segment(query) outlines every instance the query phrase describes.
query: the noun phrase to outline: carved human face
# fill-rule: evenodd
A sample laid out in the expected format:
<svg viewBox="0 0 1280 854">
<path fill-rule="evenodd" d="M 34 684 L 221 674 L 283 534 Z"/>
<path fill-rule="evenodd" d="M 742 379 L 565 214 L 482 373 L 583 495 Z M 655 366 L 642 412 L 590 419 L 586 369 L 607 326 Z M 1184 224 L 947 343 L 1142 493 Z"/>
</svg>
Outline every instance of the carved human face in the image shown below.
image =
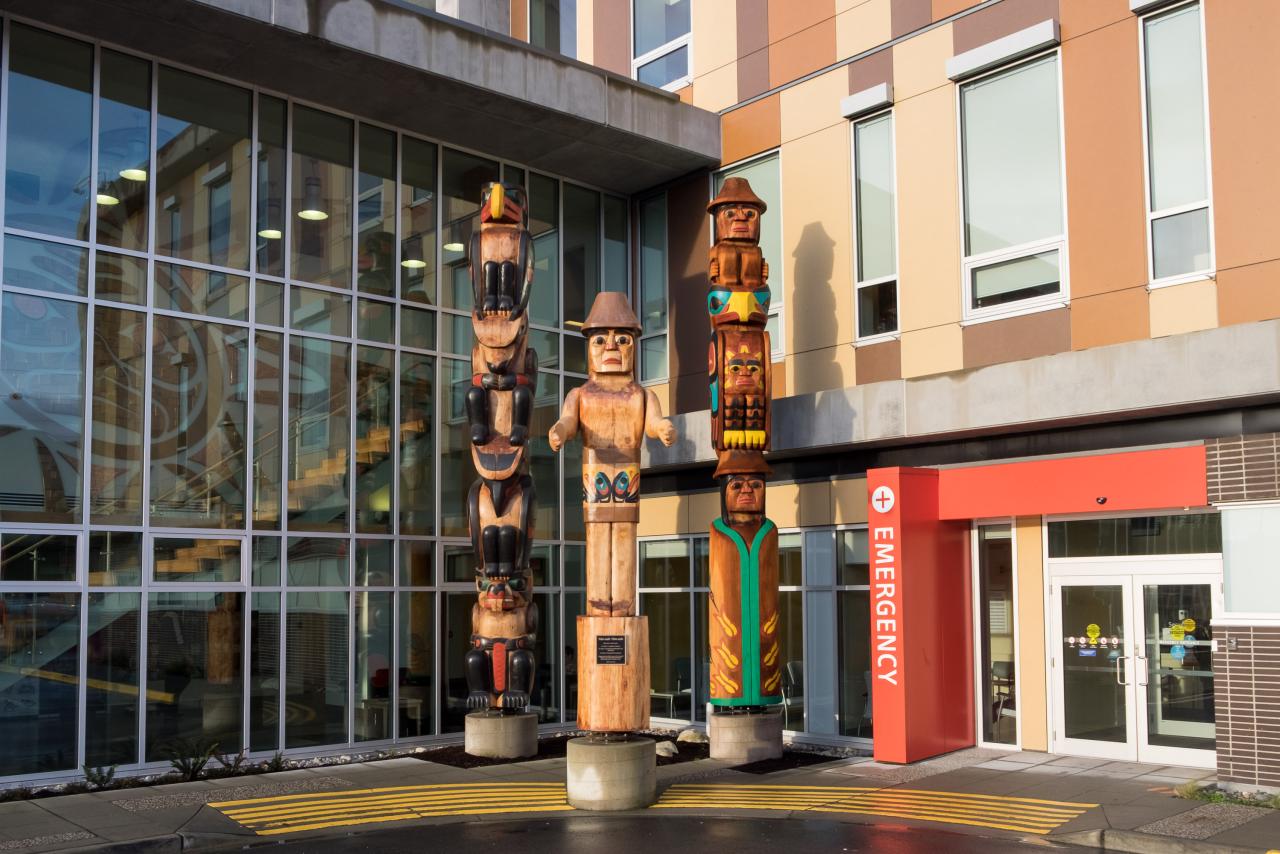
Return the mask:
<svg viewBox="0 0 1280 854">
<path fill-rule="evenodd" d="M 717 235 L 719 239 L 758 242 L 760 234 L 760 214 L 756 207 L 744 204 L 726 204 L 717 208 L 715 216 Z"/>
<path fill-rule="evenodd" d="M 763 514 L 765 502 L 765 486 L 763 478 L 756 474 L 731 475 L 724 487 L 725 510 L 730 513 Z"/>
<path fill-rule="evenodd" d="M 739 352 L 730 355 L 726 363 L 726 391 L 744 394 L 764 394 L 762 364 L 759 352 L 752 353 L 744 345 Z"/>
<path fill-rule="evenodd" d="M 482 574 L 477 577 L 477 589 L 480 595 L 479 602 L 484 609 L 494 611 L 508 611 L 527 605 L 528 579 L 523 575 L 490 577 Z"/>
<path fill-rule="evenodd" d="M 589 374 L 633 375 L 635 340 L 631 330 L 621 329 L 593 330 L 588 339 Z"/>
</svg>

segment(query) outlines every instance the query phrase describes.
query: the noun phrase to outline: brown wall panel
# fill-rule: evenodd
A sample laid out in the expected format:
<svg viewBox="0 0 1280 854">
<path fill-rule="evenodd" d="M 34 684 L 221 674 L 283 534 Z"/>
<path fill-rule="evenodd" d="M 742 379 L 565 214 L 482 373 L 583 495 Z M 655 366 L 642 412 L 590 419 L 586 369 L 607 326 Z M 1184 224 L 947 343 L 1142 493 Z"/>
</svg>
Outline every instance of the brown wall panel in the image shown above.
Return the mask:
<svg viewBox="0 0 1280 854">
<path fill-rule="evenodd" d="M 1058 0 L 1016 0 L 1016 2 L 1002 2 L 957 19 L 953 25 L 954 50 L 957 54 L 970 50 L 1050 18 L 1058 17 Z"/>
<path fill-rule="evenodd" d="M 767 48 L 770 42 L 769 33 L 769 0 L 737 0 L 737 19 L 736 24 L 738 57 L 741 58 Z"/>
<path fill-rule="evenodd" d="M 1149 295 L 1144 284 L 1128 289 L 1091 296 L 1074 298 L 1070 307 L 1071 319 L 1072 349 L 1076 350 L 1146 339 L 1150 337 Z"/>
<path fill-rule="evenodd" d="M 833 63 L 836 58 L 836 23 L 834 16 L 769 46 L 769 78 L 771 87 L 778 86 Z"/>
<path fill-rule="evenodd" d="M 894 39 L 928 25 L 933 21 L 933 5 L 931 0 L 891 0 L 891 32 Z"/>
<path fill-rule="evenodd" d="M 892 48 L 886 48 L 849 64 L 849 92 L 852 94 L 880 84 L 893 82 L 893 57 Z"/>
<path fill-rule="evenodd" d="M 678 413 L 702 410 L 710 407 L 707 375 L 707 353 L 709 326 L 706 305 L 708 249 L 710 245 L 709 220 L 705 210 L 710 186 L 707 172 L 689 176 L 670 186 L 667 190 L 669 341 L 671 389 L 670 396 L 672 411 Z"/>
<path fill-rule="evenodd" d="M 593 28 L 593 64 L 600 67 L 628 77 L 631 75 L 631 13 L 629 0 L 594 0 Z"/>
<path fill-rule="evenodd" d="M 1270 261 L 1265 263 L 1219 270 L 1217 278 L 1218 292 L 1218 316 L 1220 325 L 1266 320 L 1280 317 L 1280 261 Z"/>
<path fill-rule="evenodd" d="M 758 153 L 779 146 L 781 139 L 780 95 L 775 94 L 745 106 L 731 111 L 722 115 L 722 163 L 729 164 Z"/>
<path fill-rule="evenodd" d="M 1280 7 L 1272 0 L 1221 0 L 1204 4 L 1209 91 L 1210 135 L 1213 166 L 1213 194 L 1217 269 L 1222 270 L 1280 257 L 1280 173 L 1275 165 L 1276 141 L 1280 134 L 1280 76 L 1274 67 L 1276 46 L 1280 41 Z"/>
<path fill-rule="evenodd" d="M 885 342 L 856 348 L 855 367 L 856 382 L 860 385 L 877 382 L 901 379 L 901 346 L 899 340 Z"/>
<path fill-rule="evenodd" d="M 1007 319 L 975 324 L 963 328 L 963 368 L 970 369 L 999 363 L 1016 361 L 1071 350 L 1071 319 L 1069 309 L 1061 308 Z"/>
<path fill-rule="evenodd" d="M 1074 298 L 1147 284 L 1143 139 L 1136 18 L 1130 16 L 1122 21 L 1068 41 L 1062 47 L 1062 58 L 1071 293 Z"/>
<path fill-rule="evenodd" d="M 736 64 L 738 91 L 739 100 L 746 100 L 770 90 L 769 75 L 769 48 L 763 48 L 758 51 L 738 60 Z"/>
</svg>

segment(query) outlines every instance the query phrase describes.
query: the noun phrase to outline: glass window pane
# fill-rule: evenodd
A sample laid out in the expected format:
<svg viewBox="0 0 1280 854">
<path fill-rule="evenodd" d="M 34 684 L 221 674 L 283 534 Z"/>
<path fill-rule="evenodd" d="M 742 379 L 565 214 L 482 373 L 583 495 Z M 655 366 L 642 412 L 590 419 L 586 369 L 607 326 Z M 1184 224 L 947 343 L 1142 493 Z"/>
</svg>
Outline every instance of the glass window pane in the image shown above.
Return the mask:
<svg viewBox="0 0 1280 854">
<path fill-rule="evenodd" d="M 866 529 L 840 531 L 837 535 L 837 570 L 836 585 L 869 585 L 869 574 L 868 536 Z"/>
<path fill-rule="evenodd" d="M 639 250 L 641 322 L 644 333 L 665 332 L 667 328 L 667 272 L 666 237 L 667 223 L 665 194 L 645 200 L 640 206 Z"/>
<path fill-rule="evenodd" d="M 529 229 L 533 239 L 534 277 L 528 309 L 532 322 L 555 327 L 559 321 L 560 288 L 559 271 L 559 182 L 555 179 L 532 172 L 529 185 L 530 215 Z"/>
<path fill-rule="evenodd" d="M 138 250 L 147 249 L 148 183 L 151 174 L 149 153 L 150 135 L 151 62 L 105 49 L 101 53 L 98 146 L 98 179 L 97 194 L 98 212 L 97 239 L 98 243 Z"/>
<path fill-rule="evenodd" d="M 692 720 L 693 681 L 692 677 L 691 610 L 691 594 L 687 592 L 673 593 L 640 593 L 640 612 L 647 617 L 649 627 L 650 685 L 650 713 L 653 717 Z"/>
<path fill-rule="evenodd" d="M 99 306 L 94 318 L 93 391 L 89 501 L 91 520 L 97 524 L 142 524 L 142 453 L 144 442 L 145 385 L 147 344 L 145 314 Z"/>
<path fill-rule="evenodd" d="M 255 384 L 253 418 L 254 438 L 253 442 L 254 528 L 261 530 L 276 530 L 280 528 L 282 495 L 281 487 L 284 415 L 283 380 L 284 367 L 283 336 L 278 333 L 256 332 L 254 356 Z"/>
<path fill-rule="evenodd" d="M 446 148 L 443 155 L 443 238 L 442 253 L 444 286 L 440 298 L 440 304 L 446 307 L 471 310 L 473 299 L 467 260 L 471 234 L 478 224 L 477 216 L 484 187 L 499 179 L 499 164 L 494 161 Z"/>
<path fill-rule="evenodd" d="M 872 681 L 870 667 L 870 623 L 869 590 L 843 590 L 837 592 L 837 654 L 838 658 L 840 735 L 868 738 L 873 737 L 872 702 Z"/>
<path fill-rule="evenodd" d="M 1225 609 L 1230 612 L 1269 614 L 1280 614 L 1280 586 L 1275 581 L 1276 554 L 1280 554 L 1280 507 L 1239 507 L 1223 510 L 1221 515 L 1225 590 Z"/>
<path fill-rule="evenodd" d="M 830 653 L 836 646 L 836 599 L 829 590 L 811 590 L 805 592 L 804 630 L 806 639 L 804 684 L 805 730 L 812 734 L 833 735 L 837 733 L 837 703 L 840 690 L 837 686 L 838 676 L 835 657 Z M 830 570 L 832 563 L 829 532 L 819 532 L 826 544 L 819 561 Z"/>
<path fill-rule="evenodd" d="M 287 585 L 298 587 L 342 587 L 350 584 L 349 555 L 349 542 L 346 538 L 316 537 L 289 537 L 287 549 Z"/>
<path fill-rule="evenodd" d="M 286 718 L 286 749 L 341 743 L 347 741 L 348 635 L 348 593 L 339 591 L 291 592 L 286 595 L 286 628 L 285 705 L 290 711 Z"/>
<path fill-rule="evenodd" d="M 79 304 L 17 294 L 4 294 L 0 311 L 0 398 L 8 402 L 0 411 L 0 436 L 4 436 L 5 486 L 0 496 L 0 522 L 76 523 L 80 520 L 81 490 L 81 458 L 83 438 L 85 308 Z"/>
<path fill-rule="evenodd" d="M 559 595 L 554 593 L 536 593 L 534 599 L 539 611 L 539 628 L 534 640 L 534 655 L 536 670 L 531 701 L 532 711 L 537 712 L 539 723 L 555 723 L 561 720 L 560 695 L 560 666 L 562 645 L 557 633 L 560 626 L 558 615 L 558 605 Z"/>
<path fill-rule="evenodd" d="M 0 776 L 76 770 L 79 642 L 80 628 L 78 593 L 0 593 L 0 601 L 8 628 L 0 639 L 0 649 L 10 673 L 0 685 L 0 735 L 6 748 L 0 752 Z"/>
<path fill-rule="evenodd" d="M 437 145 L 405 136 L 403 142 L 400 226 L 400 294 L 403 299 L 435 304 L 436 296 Z M 478 207 L 479 195 L 473 201 Z"/>
<path fill-rule="evenodd" d="M 348 529 L 348 500 L 349 384 L 348 372 L 352 345 L 316 339 L 294 337 L 290 343 L 288 440 L 289 454 L 288 490 L 289 525 L 296 530 L 344 531 Z"/>
<path fill-rule="evenodd" d="M 473 329 L 470 315 L 458 315 L 442 313 L 441 329 L 443 338 L 440 349 L 446 353 L 463 356 L 471 353 L 474 339 Z"/>
<path fill-rule="evenodd" d="M 608 291 L 627 292 L 629 276 L 628 229 L 628 206 L 626 200 L 606 194 L 603 198 L 603 219 L 604 235 L 603 254 L 604 258 L 603 289 Z"/>
<path fill-rule="evenodd" d="M 249 694 L 249 749 L 255 751 L 273 751 L 279 749 L 280 663 L 280 593 L 253 593 L 250 629 L 251 637 L 248 686 Z"/>
<path fill-rule="evenodd" d="M 442 582 L 474 582 L 476 571 L 476 560 L 472 548 L 468 545 L 445 545 L 443 552 L 443 573 Z"/>
<path fill-rule="evenodd" d="M 139 666 L 141 660 L 139 638 L 141 593 L 95 593 L 88 596 L 86 668 L 85 766 L 95 768 L 138 762 Z"/>
<path fill-rule="evenodd" d="M 634 0 L 634 55 L 638 57 L 690 32 L 691 21 L 690 10 L 692 0 Z"/>
<path fill-rule="evenodd" d="M 94 294 L 97 299 L 121 302 L 137 305 L 145 305 L 147 298 L 147 261 L 142 258 L 99 251 L 96 256 L 95 286 Z"/>
<path fill-rule="evenodd" d="M 896 274 L 896 216 L 895 211 L 892 116 L 887 114 L 854 125 L 855 149 L 855 185 L 857 218 L 858 280 L 865 281 Z"/>
<path fill-rule="evenodd" d="M 3 284 L 52 293 L 83 295 L 87 293 L 88 251 L 81 248 L 12 235 L 5 235 L 4 242 Z"/>
<path fill-rule="evenodd" d="M 715 180 L 715 193 L 719 192 L 728 177 L 741 177 L 749 181 L 753 192 L 766 203 L 768 209 L 761 219 L 759 244 L 765 259 L 770 262 L 769 281 L 772 308 L 776 310 L 783 302 L 785 289 L 783 285 L 784 268 L 782 246 L 782 202 L 779 160 L 775 154 L 717 173 Z M 781 347 L 781 340 L 773 323 L 776 318 L 776 313 L 770 317 L 770 330 L 774 347 Z"/>
<path fill-rule="evenodd" d="M 353 125 L 350 119 L 295 105 L 293 112 L 293 148 L 291 190 L 293 216 L 290 217 L 292 256 L 291 277 L 305 281 L 350 289 L 352 253 L 350 221 L 352 206 Z"/>
<path fill-rule="evenodd" d="M 1144 21 L 1146 99 L 1152 210 L 1157 211 L 1207 199 L 1207 160 L 1205 146 L 1204 84 L 1201 57 L 1199 4 L 1193 4 Z"/>
<path fill-rule="evenodd" d="M 234 539 L 158 538 L 154 539 L 154 581 L 162 582 L 239 582 L 241 578 L 241 541 Z"/>
<path fill-rule="evenodd" d="M 705 722 L 707 707 L 710 700 L 709 683 L 711 664 L 709 654 L 710 649 L 707 637 L 707 621 L 709 617 L 709 592 L 701 591 L 693 594 L 694 647 L 693 652 L 695 669 L 694 682 L 694 698 L 693 709 L 695 721 Z M 697 544 L 694 553 L 698 554 Z"/>
<path fill-rule="evenodd" d="M 377 587 L 394 585 L 393 563 L 394 541 L 387 539 L 361 539 L 356 541 L 355 556 L 355 585 L 360 586 L 372 586 Z"/>
<path fill-rule="evenodd" d="M 1051 56 L 966 85 L 961 88 L 962 144 L 965 202 L 966 254 L 974 255 L 1056 236 L 1063 232 L 1057 58 Z"/>
<path fill-rule="evenodd" d="M 257 210 L 256 241 L 258 273 L 279 276 L 284 276 L 284 236 L 288 226 L 285 214 L 287 155 L 286 151 L 287 135 L 286 129 L 287 105 L 283 100 L 259 94 L 257 185 Z"/>
<path fill-rule="evenodd" d="M 571 58 L 576 57 L 576 34 L 577 0 L 529 0 L 529 42 L 533 46 L 560 53 Z"/>
<path fill-rule="evenodd" d="M 601 291 L 600 236 L 601 200 L 598 192 L 566 183 L 564 187 L 564 206 L 563 213 L 565 237 L 563 258 L 564 300 L 564 313 L 565 325 L 579 330 L 595 297 Z"/>
<path fill-rule="evenodd" d="M 356 532 L 391 533 L 392 481 L 393 477 L 392 448 L 394 388 L 393 384 L 394 358 L 392 351 L 360 346 L 357 350 L 356 381 L 356 457 L 355 463 L 356 485 Z"/>
<path fill-rule="evenodd" d="M 443 671 L 441 681 L 441 732 L 463 732 L 465 717 L 468 711 L 466 703 L 468 691 L 465 675 L 465 656 L 471 645 L 471 612 L 476 600 L 475 592 L 444 594 L 443 613 L 439 622 L 442 663 Z"/>
<path fill-rule="evenodd" d="M 583 497 L 582 466 L 583 453 L 581 442 L 571 442 L 564 445 L 560 451 L 563 483 L 561 492 L 563 507 L 563 536 L 565 540 L 585 541 L 585 526 L 582 509 Z M 585 381 L 580 379 L 565 377 L 563 381 L 563 394 L 567 395 L 573 388 L 583 385 Z M 569 336 L 580 340 L 580 336 Z"/>
<path fill-rule="evenodd" d="M 391 714 L 391 694 L 393 661 L 392 652 L 394 618 L 391 592 L 361 592 L 355 594 L 354 632 L 355 650 L 355 722 L 354 741 L 366 741 L 390 738 L 392 733 Z"/>
<path fill-rule="evenodd" d="M 250 156 L 251 94 L 246 90 L 164 66 L 159 71 L 155 245 L 157 253 L 192 261 L 242 269 L 248 266 L 251 182 Z"/>
<path fill-rule="evenodd" d="M 279 537 L 254 537 L 251 565 L 251 584 L 256 587 L 273 587 L 280 584 L 280 556 L 281 542 Z"/>
<path fill-rule="evenodd" d="M 564 720 L 569 723 L 577 719 L 578 695 L 577 664 L 578 659 L 577 650 L 576 617 L 585 613 L 586 607 L 585 593 L 579 592 L 564 593 L 563 635 L 565 698 Z"/>
<path fill-rule="evenodd" d="M 201 753 L 206 746 L 216 743 L 218 752 L 235 755 L 242 748 L 242 637 L 243 595 L 236 592 L 151 592 L 148 605 L 146 761 L 162 761 Z"/>
<path fill-rule="evenodd" d="M 530 468 L 536 493 L 534 536 L 536 540 L 556 539 L 559 535 L 560 502 L 558 498 L 559 476 L 557 454 L 551 451 L 547 436 L 551 427 L 559 417 L 560 403 L 558 392 L 559 378 L 553 374 L 544 374 L 539 379 L 529 441 L 532 453 Z"/>
<path fill-rule="evenodd" d="M 434 487 L 433 438 L 435 425 L 434 404 L 435 361 L 433 357 L 404 353 L 400 356 L 399 479 L 399 531 L 403 534 L 431 534 L 434 530 Z"/>
<path fill-rule="evenodd" d="M 359 299 L 357 309 L 357 337 L 386 344 L 394 344 L 395 305 L 373 300 Z"/>
<path fill-rule="evenodd" d="M 404 305 L 401 309 L 400 318 L 400 342 L 401 346 L 423 349 L 435 349 L 435 312 L 419 310 Z"/>
<path fill-rule="evenodd" d="M 400 540 L 399 584 L 403 586 L 429 586 L 433 584 L 434 543 L 428 541 Z"/>
<path fill-rule="evenodd" d="M 1210 270 L 1209 217 L 1208 207 L 1152 220 L 1152 246 L 1154 279 Z"/>
<path fill-rule="evenodd" d="M 804 631 L 802 591 L 780 591 L 779 596 L 779 611 L 781 627 L 780 658 L 784 662 L 781 681 L 782 685 L 784 725 L 785 730 L 801 732 L 805 730 L 806 706 L 806 691 L 803 637 Z"/>
<path fill-rule="evenodd" d="M 802 537 L 800 533 L 779 534 L 779 585 L 784 586 L 799 586 L 803 583 L 802 558 L 803 554 Z"/>
<path fill-rule="evenodd" d="M 1062 558 L 1180 554 L 1214 554 L 1222 551 L 1222 528 L 1219 513 L 1195 513 L 1182 515 L 1087 519 L 1048 523 L 1049 558 Z"/>
<path fill-rule="evenodd" d="M 76 582 L 76 537 L 38 533 L 0 533 L 0 582 Z"/>
<path fill-rule="evenodd" d="M 689 54 L 687 44 L 639 67 L 636 72 L 636 77 L 639 82 L 658 87 L 664 87 L 674 82 L 683 80 L 689 77 Z"/>
<path fill-rule="evenodd" d="M 394 133 L 362 123 L 360 127 L 359 151 L 360 163 L 357 191 L 358 263 L 357 286 L 360 291 L 390 296 L 395 292 L 394 252 L 395 244 L 396 154 Z"/>
<path fill-rule="evenodd" d="M 1054 250 L 1021 258 L 1000 262 L 972 270 L 972 308 L 983 308 L 1035 297 L 1049 295 L 1060 292 L 1059 250 Z"/>
<path fill-rule="evenodd" d="M 245 518 L 246 459 L 244 446 L 248 361 L 248 333 L 245 329 L 167 316 L 154 317 L 152 397 L 150 511 L 152 524 L 185 527 L 243 528 Z"/>
<path fill-rule="evenodd" d="M 5 225 L 65 237 L 87 240 L 91 212 L 85 197 L 90 175 L 93 51 L 91 45 L 14 23 L 10 32 L 9 77 L 7 81 L 8 121 L 6 144 Z"/>
<path fill-rule="evenodd" d="M 440 407 L 438 426 L 441 444 L 440 453 L 440 535 L 445 536 L 470 536 L 465 508 L 466 494 L 476 476 L 471 454 L 470 432 L 465 412 L 465 394 L 471 383 L 471 363 L 453 359 L 441 359 L 442 381 L 447 385 Z"/>
<path fill-rule="evenodd" d="M 397 733 L 402 738 L 433 734 L 434 682 L 434 616 L 435 594 L 431 592 L 416 591 L 399 594 L 399 629 L 398 634 L 399 656 L 399 703 Z"/>
<path fill-rule="evenodd" d="M 569 587 L 581 587 L 585 585 L 585 548 L 581 545 L 566 544 L 563 548 L 564 558 L 564 586 Z"/>
<path fill-rule="evenodd" d="M 668 378 L 668 339 L 666 335 L 660 335 L 647 338 L 641 340 L 641 379 L 645 382 L 660 381 Z"/>
<path fill-rule="evenodd" d="M 94 586 L 133 586 L 141 583 L 142 553 L 142 533 L 106 531 L 90 533 L 88 540 L 88 553 L 86 557 L 89 585 Z"/>
<path fill-rule="evenodd" d="M 245 277 L 195 268 L 157 262 L 155 266 L 155 306 L 161 309 L 238 320 L 247 320 L 249 308 L 249 280 Z"/>
<path fill-rule="evenodd" d="M 1009 524 L 982 526 L 978 528 L 979 643 L 980 647 L 979 670 L 982 686 L 979 705 L 983 740 L 990 743 L 1017 744 L 1016 674 L 1014 622 L 1012 533 Z"/>
<path fill-rule="evenodd" d="M 284 325 L 284 301 L 285 285 L 258 279 L 255 284 L 255 323 L 260 325 L 264 324 L 278 327 Z"/>
<path fill-rule="evenodd" d="M 892 281 L 866 286 L 858 288 L 858 333 L 860 337 L 896 332 L 898 328 L 897 319 L 897 283 Z"/>
<path fill-rule="evenodd" d="M 684 539 L 648 541 L 640 543 L 640 570 L 639 583 L 642 588 L 687 587 L 691 584 L 689 548 L 688 541 Z"/>
<path fill-rule="evenodd" d="M 290 325 L 292 329 L 345 337 L 350 335 L 350 316 L 351 296 L 337 294 L 306 288 L 292 287 L 290 291 Z"/>
</svg>

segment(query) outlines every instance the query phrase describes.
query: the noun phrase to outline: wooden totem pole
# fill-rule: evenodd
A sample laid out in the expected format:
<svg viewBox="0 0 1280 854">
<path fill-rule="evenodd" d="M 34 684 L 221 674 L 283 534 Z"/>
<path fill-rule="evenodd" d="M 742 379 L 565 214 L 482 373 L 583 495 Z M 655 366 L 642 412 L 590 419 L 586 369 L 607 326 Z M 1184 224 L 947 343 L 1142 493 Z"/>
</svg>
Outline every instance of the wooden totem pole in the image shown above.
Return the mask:
<svg viewBox="0 0 1280 854">
<path fill-rule="evenodd" d="M 472 235 L 469 258 L 474 294 L 472 321 L 476 339 L 472 352 L 472 383 L 465 396 L 473 459 L 479 477 L 468 493 L 469 528 L 476 562 L 478 601 L 473 607 L 471 645 L 465 659 L 469 708 L 476 711 L 521 712 L 528 706 L 536 670 L 533 651 L 538 615 L 533 599 L 530 564 L 535 496 L 529 469 L 529 436 L 538 361 L 535 352 L 527 346 L 528 317 L 526 312 L 534 273 L 532 244 L 527 226 L 526 196 L 522 188 L 493 183 L 485 189 L 482 200 L 480 230 Z"/>
<path fill-rule="evenodd" d="M 624 294 L 604 291 L 597 296 L 582 329 L 588 340 L 589 382 L 567 394 L 560 417 L 548 433 L 551 447 L 555 451 L 580 434 L 584 447 L 582 479 L 587 559 L 587 613 L 577 618 L 578 668 L 578 726 L 594 733 L 624 733 L 648 727 L 649 674 L 647 618 L 636 616 L 636 533 L 639 516 L 640 452 L 645 435 L 671 446 L 676 437 L 674 425 L 662 416 L 661 407 L 654 393 L 641 387 L 635 379 L 636 339 L 641 327 Z"/>
<path fill-rule="evenodd" d="M 768 267 L 759 246 L 760 220 L 767 207 L 743 178 L 729 178 L 707 209 L 713 218 L 715 243 L 710 250 L 708 308 L 712 326 L 708 360 L 712 422 L 712 441 L 719 458 L 715 474 L 721 493 L 721 516 L 713 522 L 710 534 L 710 593 L 709 597 L 710 701 L 717 711 L 759 711 L 782 702 L 779 617 L 777 528 L 765 515 L 765 485 L 769 469 L 763 457 L 770 446 L 770 337 L 766 327 L 769 306 Z M 716 736 L 712 726 L 713 756 Z"/>
</svg>

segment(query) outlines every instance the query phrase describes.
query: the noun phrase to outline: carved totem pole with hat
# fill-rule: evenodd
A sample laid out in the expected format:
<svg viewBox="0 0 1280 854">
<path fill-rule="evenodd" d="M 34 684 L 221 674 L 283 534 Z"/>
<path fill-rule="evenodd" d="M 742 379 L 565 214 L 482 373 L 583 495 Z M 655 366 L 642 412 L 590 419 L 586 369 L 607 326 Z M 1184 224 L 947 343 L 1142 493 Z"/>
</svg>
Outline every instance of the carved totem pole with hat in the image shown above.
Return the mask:
<svg viewBox="0 0 1280 854">
<path fill-rule="evenodd" d="M 538 615 L 533 596 L 530 565 L 535 497 L 529 466 L 529 436 L 538 361 L 534 350 L 528 347 L 528 305 L 534 273 L 533 247 L 527 225 L 527 207 L 524 189 L 493 182 L 483 191 L 479 230 L 472 235 L 469 258 L 474 295 L 472 318 L 475 341 L 472 352 L 472 382 L 465 399 L 473 462 L 479 477 L 469 491 L 467 509 L 477 577 L 478 602 L 473 606 L 471 645 L 465 660 L 469 708 L 476 711 L 521 712 L 528 706 L 536 670 L 533 651 Z"/>
<path fill-rule="evenodd" d="M 578 669 L 578 727 L 593 733 L 623 733 L 645 728 L 649 719 L 649 674 L 647 618 L 636 616 L 636 534 L 639 517 L 640 455 L 645 436 L 671 446 L 676 437 L 674 425 L 662 413 L 656 394 L 640 386 L 635 377 L 637 340 L 641 327 L 624 293 L 602 292 L 597 296 L 582 328 L 588 343 L 589 381 L 567 394 L 559 420 L 550 428 L 549 439 L 553 451 L 580 435 L 583 445 L 582 482 L 586 545 L 587 595 L 586 614 L 577 617 Z"/>
<path fill-rule="evenodd" d="M 710 531 L 710 583 L 708 637 L 710 649 L 709 699 L 718 710 L 759 711 L 782 702 L 778 578 L 778 536 L 775 524 L 765 516 L 765 487 L 769 470 L 763 454 L 770 449 L 771 343 L 766 327 L 770 298 L 767 264 L 759 247 L 760 221 L 767 207 L 744 178 L 730 177 L 707 208 L 713 219 L 715 241 L 710 251 L 708 305 L 712 328 L 708 357 L 713 445 L 719 457 L 714 475 L 720 484 L 721 512 Z"/>
</svg>

